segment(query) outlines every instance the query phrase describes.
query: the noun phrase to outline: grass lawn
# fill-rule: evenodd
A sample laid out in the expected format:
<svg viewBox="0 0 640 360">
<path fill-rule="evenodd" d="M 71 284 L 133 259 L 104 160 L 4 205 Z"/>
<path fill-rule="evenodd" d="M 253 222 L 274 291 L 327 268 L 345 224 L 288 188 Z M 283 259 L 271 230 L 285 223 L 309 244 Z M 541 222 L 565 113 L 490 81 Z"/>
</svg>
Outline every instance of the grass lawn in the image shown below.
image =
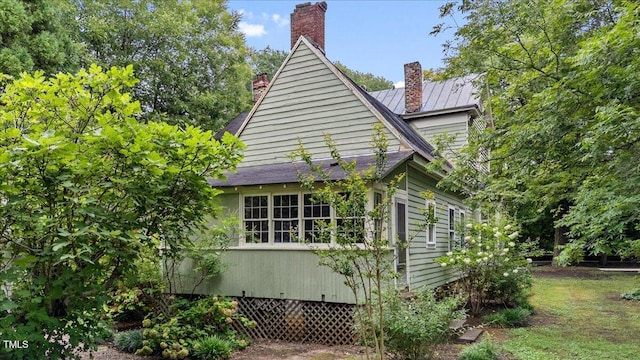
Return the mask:
<svg viewBox="0 0 640 360">
<path fill-rule="evenodd" d="M 503 349 L 517 359 L 563 360 L 578 359 L 640 359 L 640 301 L 632 301 L 621 299 L 620 294 L 640 287 L 640 277 L 635 273 L 607 273 L 594 269 L 579 268 L 554 270 L 550 268 L 534 270 L 535 279 L 531 301 L 536 309 L 536 315 L 531 318 L 531 326 L 507 331 L 507 338 L 502 342 Z"/>
</svg>

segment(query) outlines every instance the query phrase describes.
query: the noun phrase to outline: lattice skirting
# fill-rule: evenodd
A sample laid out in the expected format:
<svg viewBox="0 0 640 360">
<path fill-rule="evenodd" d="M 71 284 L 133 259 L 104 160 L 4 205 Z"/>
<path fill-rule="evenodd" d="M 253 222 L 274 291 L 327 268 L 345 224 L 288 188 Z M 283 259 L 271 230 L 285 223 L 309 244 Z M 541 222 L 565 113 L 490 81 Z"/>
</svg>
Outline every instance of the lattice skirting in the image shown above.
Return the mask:
<svg viewBox="0 0 640 360">
<path fill-rule="evenodd" d="M 251 298 L 244 297 L 235 299 L 238 301 L 239 313 L 252 320 L 256 321 L 257 325 L 254 329 L 235 328 L 239 332 L 244 333 L 252 339 L 269 339 L 293 342 L 313 343 L 331 345 L 349 345 L 354 344 L 356 339 L 353 325 L 354 305 L 333 303 L 290 300 L 259 298 Z"/>
</svg>

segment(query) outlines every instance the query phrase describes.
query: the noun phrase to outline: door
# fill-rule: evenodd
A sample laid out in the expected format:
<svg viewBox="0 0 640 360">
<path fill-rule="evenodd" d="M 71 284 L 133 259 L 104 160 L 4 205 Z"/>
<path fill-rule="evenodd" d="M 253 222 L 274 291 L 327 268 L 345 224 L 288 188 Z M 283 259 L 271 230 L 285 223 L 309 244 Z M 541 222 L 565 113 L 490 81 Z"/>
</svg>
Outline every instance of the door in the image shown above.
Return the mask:
<svg viewBox="0 0 640 360">
<path fill-rule="evenodd" d="M 396 271 L 398 274 L 398 281 L 402 284 L 408 284 L 408 252 L 409 250 L 407 244 L 407 223 L 406 204 L 406 200 L 402 199 L 396 199 L 395 206 L 395 224 L 396 254 Z"/>
</svg>

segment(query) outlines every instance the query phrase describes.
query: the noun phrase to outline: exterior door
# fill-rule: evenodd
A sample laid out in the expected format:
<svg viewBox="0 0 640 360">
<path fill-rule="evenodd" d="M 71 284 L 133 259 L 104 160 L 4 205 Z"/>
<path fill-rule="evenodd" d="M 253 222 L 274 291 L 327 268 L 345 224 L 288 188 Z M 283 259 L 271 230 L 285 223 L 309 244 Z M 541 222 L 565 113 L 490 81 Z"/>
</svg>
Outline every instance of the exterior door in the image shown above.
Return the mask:
<svg viewBox="0 0 640 360">
<path fill-rule="evenodd" d="M 396 249 L 396 270 L 398 274 L 398 281 L 402 284 L 408 284 L 408 257 L 407 236 L 407 225 L 406 202 L 402 199 L 396 199 L 395 206 L 395 232 L 397 244 Z"/>
</svg>

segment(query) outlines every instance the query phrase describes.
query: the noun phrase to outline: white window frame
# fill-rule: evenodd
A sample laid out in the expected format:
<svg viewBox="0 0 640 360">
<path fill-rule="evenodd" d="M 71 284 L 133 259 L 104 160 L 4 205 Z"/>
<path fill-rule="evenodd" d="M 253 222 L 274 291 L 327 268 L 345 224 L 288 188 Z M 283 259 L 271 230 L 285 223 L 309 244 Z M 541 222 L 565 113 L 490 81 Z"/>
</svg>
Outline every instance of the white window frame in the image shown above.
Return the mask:
<svg viewBox="0 0 640 360">
<path fill-rule="evenodd" d="M 298 243 L 291 236 L 291 235 L 296 236 L 299 238 L 300 234 L 300 224 L 302 217 L 300 213 L 301 209 L 301 194 L 298 192 L 295 193 L 287 192 L 281 193 L 270 193 L 270 205 L 269 209 L 271 213 L 270 226 L 269 243 L 282 244 L 287 244 Z M 286 197 L 296 196 L 297 200 L 297 217 L 295 218 L 290 217 L 286 218 L 281 217 L 277 218 L 275 216 L 275 197 Z M 289 241 L 276 241 L 276 221 L 287 222 L 297 222 L 297 226 L 289 231 L 290 235 Z M 285 234 L 281 228 L 279 231 L 283 234 Z M 280 205 L 281 209 L 284 209 L 283 205 Z M 290 209 L 293 207 L 289 205 L 288 208 Z M 298 234 L 291 234 L 296 233 Z"/>
<path fill-rule="evenodd" d="M 275 222 L 281 220 L 296 220 L 291 218 L 283 219 L 276 219 L 274 215 L 274 198 L 277 196 L 287 196 L 296 195 L 298 198 L 298 225 L 295 231 L 298 239 L 304 239 L 305 233 L 305 220 L 316 219 L 304 217 L 304 199 L 305 195 L 314 195 L 311 192 L 299 190 L 295 191 L 276 191 L 263 192 L 255 191 L 239 194 L 239 208 L 241 215 L 242 222 L 241 227 L 242 230 L 239 243 L 241 246 L 248 247 L 254 246 L 259 247 L 273 246 L 287 248 L 301 248 L 308 249 L 309 244 L 315 247 L 320 246 L 328 246 L 335 243 L 335 238 L 332 238 L 330 243 L 312 242 L 307 243 L 298 241 L 280 242 L 275 242 Z M 252 218 L 247 219 L 245 215 L 245 199 L 251 197 L 267 197 L 267 218 L 259 218 L 259 221 L 267 221 L 268 231 L 267 242 L 252 242 L 248 236 L 246 221 L 257 221 Z M 330 215 L 328 220 L 334 225 L 338 224 L 334 207 L 329 207 Z M 356 218 L 345 218 L 345 222 L 351 220 Z M 366 233 L 367 224 L 364 224 Z"/>
<path fill-rule="evenodd" d="M 326 219 L 326 218 L 322 216 L 318 217 L 314 217 L 312 212 L 311 217 L 305 217 L 304 214 L 305 200 L 305 196 L 308 195 L 313 196 L 313 193 L 309 192 L 302 192 L 300 195 L 302 200 L 300 203 L 301 207 L 300 218 L 300 232 L 301 230 L 300 237 L 301 239 L 305 239 L 307 229 L 306 228 L 306 220 L 313 220 L 311 221 Z M 328 219 L 329 223 L 333 222 L 335 217 L 334 210 L 330 205 L 329 207 L 329 215 Z M 328 244 L 326 243 L 318 242 L 314 242 L 310 241 L 309 244 Z"/>
<path fill-rule="evenodd" d="M 425 229 L 426 243 L 426 248 L 436 248 L 437 246 L 436 228 L 437 222 L 432 224 L 427 224 Z M 437 205 L 435 199 L 425 199 L 425 211 L 429 211 L 430 206 L 432 206 L 432 211 L 433 211 L 432 215 L 435 220 L 437 212 Z"/>
<path fill-rule="evenodd" d="M 448 205 L 447 210 L 448 223 L 447 224 L 447 230 L 448 236 L 449 250 L 452 250 L 453 244 L 455 242 L 456 238 L 455 225 L 455 221 L 456 207 L 451 205 Z M 451 216 L 453 213 L 453 219 Z"/>
</svg>

